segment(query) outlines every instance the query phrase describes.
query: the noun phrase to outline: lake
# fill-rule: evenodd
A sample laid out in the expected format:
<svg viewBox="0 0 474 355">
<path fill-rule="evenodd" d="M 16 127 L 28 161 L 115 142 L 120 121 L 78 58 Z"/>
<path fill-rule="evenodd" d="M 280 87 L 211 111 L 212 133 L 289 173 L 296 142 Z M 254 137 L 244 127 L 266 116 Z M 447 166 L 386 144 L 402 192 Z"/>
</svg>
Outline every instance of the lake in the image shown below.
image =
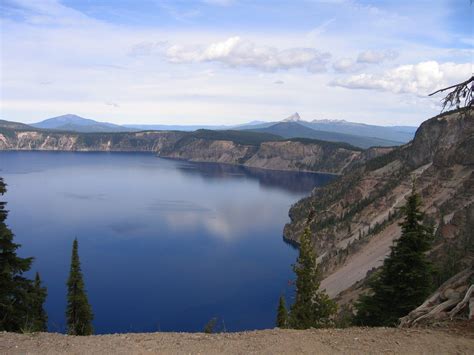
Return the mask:
<svg viewBox="0 0 474 355">
<path fill-rule="evenodd" d="M 294 277 L 291 266 L 295 261 L 298 251 L 282 240 L 283 225 L 289 221 L 288 208 L 315 187 L 330 182 L 331 175 L 291 172 L 281 172 L 215 164 L 194 163 L 156 158 L 153 154 L 131 153 L 13 152 L 0 152 L 0 174 L 8 185 L 8 193 L 2 197 L 8 202 L 9 217 L 6 222 L 15 234 L 15 241 L 21 244 L 19 255 L 36 257 L 30 274 L 39 271 L 48 290 L 46 306 L 50 331 L 63 332 L 65 328 L 66 286 L 73 238 L 78 237 L 81 263 L 89 299 L 95 315 L 94 324 L 96 333 L 170 331 L 201 331 L 210 318 L 217 317 L 217 329 L 233 331 L 274 327 L 278 298 L 282 293 L 291 301 L 294 288 L 288 284 Z"/>
</svg>

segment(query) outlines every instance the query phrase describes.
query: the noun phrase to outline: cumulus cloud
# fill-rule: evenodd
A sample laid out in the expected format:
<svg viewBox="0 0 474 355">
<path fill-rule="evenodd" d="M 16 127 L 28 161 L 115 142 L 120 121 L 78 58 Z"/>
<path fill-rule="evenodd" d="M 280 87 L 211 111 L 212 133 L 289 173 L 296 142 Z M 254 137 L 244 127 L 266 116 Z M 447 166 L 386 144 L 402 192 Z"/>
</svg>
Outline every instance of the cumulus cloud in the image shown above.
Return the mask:
<svg viewBox="0 0 474 355">
<path fill-rule="evenodd" d="M 363 63 L 376 64 L 389 60 L 393 60 L 393 59 L 397 58 L 398 54 L 396 51 L 391 50 L 381 51 L 370 50 L 366 51 L 360 52 L 357 58 L 357 62 L 359 63 Z"/>
<path fill-rule="evenodd" d="M 311 72 L 321 72 L 326 70 L 326 65 L 331 56 L 329 53 L 321 52 L 313 48 L 292 48 L 281 50 L 277 48 L 268 46 L 259 46 L 249 41 L 244 41 L 240 37 L 236 36 L 221 42 L 212 43 L 206 47 L 191 47 L 176 45 L 170 46 L 166 52 L 168 60 L 175 63 L 198 62 L 218 62 L 231 67 L 249 67 L 265 71 L 269 71 L 286 70 L 294 68 L 304 68 Z"/>
<path fill-rule="evenodd" d="M 360 64 L 357 63 L 353 60 L 349 58 L 342 58 L 333 62 L 333 69 L 339 72 L 343 73 L 352 72 L 360 68 Z"/>
<path fill-rule="evenodd" d="M 333 86 L 338 86 L 351 89 L 363 89 L 385 91 L 397 93 L 409 93 L 424 96 L 442 87 L 450 85 L 465 79 L 471 75 L 471 63 L 459 64 L 449 62 L 445 63 L 439 63 L 435 61 L 428 61 L 415 64 L 403 65 L 387 71 L 381 74 L 369 74 L 365 73 L 354 75 L 344 79 L 337 79 L 330 84 Z"/>
</svg>

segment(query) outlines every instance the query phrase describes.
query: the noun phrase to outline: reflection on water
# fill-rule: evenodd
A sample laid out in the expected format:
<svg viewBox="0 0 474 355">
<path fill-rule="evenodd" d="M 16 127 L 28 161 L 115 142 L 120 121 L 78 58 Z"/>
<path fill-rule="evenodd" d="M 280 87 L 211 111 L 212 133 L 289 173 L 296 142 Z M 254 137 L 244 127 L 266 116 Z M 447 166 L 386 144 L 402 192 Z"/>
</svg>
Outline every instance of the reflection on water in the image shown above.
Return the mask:
<svg viewBox="0 0 474 355">
<path fill-rule="evenodd" d="M 256 179 L 262 187 L 277 188 L 297 193 L 307 193 L 312 190 L 315 186 L 320 186 L 326 184 L 336 176 L 331 174 L 311 173 L 291 171 L 277 171 L 265 169 L 259 169 L 250 167 L 226 164 L 208 163 L 194 163 L 182 165 L 177 168 L 185 174 L 193 174 L 201 176 L 207 179 Z"/>
<path fill-rule="evenodd" d="M 278 298 L 283 293 L 291 299 L 292 291 L 287 282 L 293 278 L 291 267 L 297 251 L 282 241 L 282 228 L 288 220 L 288 208 L 315 186 L 326 182 L 331 176 L 252 169 L 234 166 L 213 164 L 195 164 L 158 158 L 150 154 L 110 153 L 2 152 L 0 157 L 0 175 L 5 178 L 9 189 L 5 196 L 10 212 L 8 223 L 15 233 L 17 241 L 22 244 L 21 256 L 36 256 L 32 272 L 40 271 L 48 289 L 47 307 L 50 331 L 64 331 L 65 285 L 69 268 L 71 243 L 75 236 L 79 239 L 81 260 L 90 299 L 95 315 L 94 326 L 98 333 L 134 331 L 200 331 L 210 318 L 219 317 L 230 331 L 273 327 Z"/>
</svg>

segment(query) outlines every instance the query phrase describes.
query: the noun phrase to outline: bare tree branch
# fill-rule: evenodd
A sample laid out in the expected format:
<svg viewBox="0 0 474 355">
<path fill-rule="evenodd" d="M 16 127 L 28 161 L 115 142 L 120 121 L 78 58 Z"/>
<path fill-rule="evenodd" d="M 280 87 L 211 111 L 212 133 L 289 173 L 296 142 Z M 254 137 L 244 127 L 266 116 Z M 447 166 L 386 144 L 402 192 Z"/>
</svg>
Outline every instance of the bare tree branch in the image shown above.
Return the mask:
<svg viewBox="0 0 474 355">
<path fill-rule="evenodd" d="M 452 86 L 438 90 L 428 95 L 432 96 L 438 93 L 453 89 L 453 90 L 446 95 L 441 101 L 442 105 L 442 111 L 453 107 L 460 108 L 461 106 L 468 107 L 474 105 L 474 99 L 473 95 L 474 87 L 474 76 L 471 76 L 468 80 Z"/>
</svg>

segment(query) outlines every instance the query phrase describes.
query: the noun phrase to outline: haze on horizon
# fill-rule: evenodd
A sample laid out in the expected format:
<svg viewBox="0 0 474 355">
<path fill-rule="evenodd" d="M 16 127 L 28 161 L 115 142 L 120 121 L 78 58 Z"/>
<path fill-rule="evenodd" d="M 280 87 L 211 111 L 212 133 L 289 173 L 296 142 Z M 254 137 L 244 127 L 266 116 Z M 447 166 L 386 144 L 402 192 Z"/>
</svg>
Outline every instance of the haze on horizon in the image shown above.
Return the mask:
<svg viewBox="0 0 474 355">
<path fill-rule="evenodd" d="M 303 119 L 338 119 L 382 125 L 417 125 L 440 111 L 439 97 L 427 98 L 428 93 L 466 79 L 472 74 L 473 51 L 472 6 L 468 0 L 400 1 L 327 0 L 283 1 L 212 0 L 192 1 L 142 0 L 138 1 L 28 0 L 5 0 L 0 3 L 1 49 L 0 119 L 30 123 L 68 113 L 118 124 L 235 124 L 255 120 L 278 121 L 298 111 Z"/>
</svg>

